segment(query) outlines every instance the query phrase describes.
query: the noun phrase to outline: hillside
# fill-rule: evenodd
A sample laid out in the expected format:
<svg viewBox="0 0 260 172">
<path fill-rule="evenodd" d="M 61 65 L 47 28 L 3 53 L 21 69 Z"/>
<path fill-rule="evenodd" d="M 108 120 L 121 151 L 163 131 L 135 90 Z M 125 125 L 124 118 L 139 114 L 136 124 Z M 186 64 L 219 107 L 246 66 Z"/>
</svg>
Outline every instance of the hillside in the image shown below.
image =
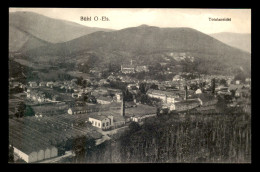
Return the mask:
<svg viewBox="0 0 260 172">
<path fill-rule="evenodd" d="M 30 12 L 10 12 L 9 15 L 9 45 L 10 51 L 24 50 L 23 47 L 26 46 L 26 50 L 48 44 L 49 43 L 57 43 L 64 42 L 98 31 L 112 31 L 108 29 L 87 27 L 79 24 L 67 21 L 50 18 L 36 13 Z"/>
<path fill-rule="evenodd" d="M 28 53 L 34 53 L 54 55 L 70 55 L 76 53 L 80 51 L 91 50 L 100 50 L 112 52 L 113 51 L 125 51 L 134 53 L 139 54 L 144 54 L 160 52 L 167 51 L 176 51 L 183 52 L 187 51 L 191 52 L 208 54 L 225 55 L 238 55 L 242 57 L 247 58 L 249 54 L 236 49 L 226 45 L 219 41 L 207 35 L 193 29 L 189 28 L 162 28 L 146 26 L 142 26 L 130 28 L 112 32 L 97 32 L 87 35 L 81 37 L 64 43 L 56 44 L 53 46 L 47 46 L 32 50 Z"/>
<path fill-rule="evenodd" d="M 38 38 L 30 34 L 18 29 L 17 28 L 13 26 L 9 26 L 9 52 L 13 52 L 24 51 L 31 49 L 32 49 L 49 44 L 49 43 Z"/>
<path fill-rule="evenodd" d="M 233 47 L 238 48 L 247 52 L 251 53 L 251 34 L 243 34 L 237 33 L 221 32 L 222 33 L 217 33 L 211 34 L 209 35 L 216 39 L 224 43 Z"/>
<path fill-rule="evenodd" d="M 143 61 L 147 63 L 150 61 L 153 63 L 161 62 L 166 58 L 170 58 L 170 62 L 175 58 L 170 55 L 176 53 L 185 53 L 195 57 L 197 63 L 199 63 L 197 67 L 207 68 L 212 71 L 212 70 L 224 72 L 223 69 L 231 71 L 230 70 L 241 67 L 247 71 L 251 69 L 250 62 L 251 64 L 250 54 L 238 49 L 227 45 L 205 34 L 190 28 L 161 28 L 144 25 L 140 25 L 142 26 L 123 29 L 118 31 L 106 32 L 99 31 L 64 43 L 60 43 L 49 46 L 44 46 L 27 51 L 25 54 L 32 57 L 37 56 L 54 56 L 75 57 L 82 56 L 83 59 L 85 54 L 90 52 L 99 57 L 99 63 L 113 61 L 113 63 L 120 63 L 129 62 L 130 57 L 131 58 L 137 61 Z"/>
</svg>

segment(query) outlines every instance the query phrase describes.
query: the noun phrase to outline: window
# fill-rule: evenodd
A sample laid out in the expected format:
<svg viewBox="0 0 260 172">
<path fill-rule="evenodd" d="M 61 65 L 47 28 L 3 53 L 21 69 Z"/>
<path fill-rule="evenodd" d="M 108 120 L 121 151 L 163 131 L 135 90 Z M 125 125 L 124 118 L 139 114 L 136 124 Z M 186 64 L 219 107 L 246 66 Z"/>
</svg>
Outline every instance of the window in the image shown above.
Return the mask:
<svg viewBox="0 0 260 172">
<path fill-rule="evenodd" d="M 109 126 L 109 122 L 107 122 L 106 125 Z"/>
<path fill-rule="evenodd" d="M 100 123 L 98 123 L 98 126 L 100 126 Z"/>
<path fill-rule="evenodd" d="M 103 127 L 105 127 L 105 123 L 103 123 Z"/>
<path fill-rule="evenodd" d="M 95 127 L 97 124 L 97 122 L 95 122 Z"/>
</svg>

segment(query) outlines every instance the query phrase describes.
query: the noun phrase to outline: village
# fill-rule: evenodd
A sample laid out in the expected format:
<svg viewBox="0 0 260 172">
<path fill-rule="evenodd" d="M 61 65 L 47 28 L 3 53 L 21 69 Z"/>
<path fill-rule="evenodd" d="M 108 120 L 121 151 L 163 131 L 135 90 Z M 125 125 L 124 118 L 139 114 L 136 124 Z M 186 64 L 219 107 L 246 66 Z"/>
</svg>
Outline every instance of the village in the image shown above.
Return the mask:
<svg viewBox="0 0 260 172">
<path fill-rule="evenodd" d="M 148 72 L 149 68 L 145 65 L 141 66 L 133 65 L 132 62 L 128 65 L 121 65 L 120 71 L 116 73 L 111 73 L 105 78 L 100 77 L 100 73 L 92 70 L 91 73 L 97 73 L 97 76 L 90 78 L 79 77 L 71 80 L 63 81 L 40 81 L 42 82 L 31 81 L 26 84 L 18 83 L 13 77 L 9 81 L 10 89 L 9 102 L 10 145 L 12 145 L 17 159 L 21 159 L 26 162 L 54 162 L 57 157 L 68 156 L 68 150 L 72 154 L 67 142 L 83 135 L 95 140 L 95 144 L 98 145 L 110 139 L 113 134 L 120 130 L 124 131 L 128 127 L 130 123 L 135 122 L 142 125 L 146 118 L 153 118 L 166 113 L 179 114 L 193 113 L 206 114 L 221 114 L 226 113 L 219 106 L 219 100 L 223 100 L 227 108 L 240 108 L 245 112 L 251 113 L 251 79 L 247 78 L 243 81 L 239 80 L 235 80 L 233 76 L 210 75 L 198 74 L 194 77 L 188 77 L 192 74 L 183 72 L 176 75 L 170 80 L 165 81 L 151 80 L 142 80 L 131 77 L 131 74 L 143 72 Z M 26 114 L 21 114 L 21 107 L 24 107 Z M 21 142 L 25 135 L 26 139 Z"/>
</svg>

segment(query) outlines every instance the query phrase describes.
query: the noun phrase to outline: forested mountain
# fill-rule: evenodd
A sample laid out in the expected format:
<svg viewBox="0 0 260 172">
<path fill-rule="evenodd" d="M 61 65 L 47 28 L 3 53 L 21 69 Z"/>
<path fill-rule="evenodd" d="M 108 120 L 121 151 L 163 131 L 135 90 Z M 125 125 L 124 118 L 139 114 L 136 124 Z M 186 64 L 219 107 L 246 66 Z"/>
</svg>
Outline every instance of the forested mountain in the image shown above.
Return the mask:
<svg viewBox="0 0 260 172">
<path fill-rule="evenodd" d="M 241 68 L 246 71 L 250 72 L 251 64 L 251 55 L 248 53 L 236 48 L 227 45 L 199 31 L 189 28 L 162 28 L 144 25 L 128 28 L 117 31 L 107 32 L 101 31 L 86 35 L 76 39 L 63 43 L 58 43 L 50 46 L 50 45 L 39 47 L 25 52 L 26 56 L 54 56 L 77 57 L 80 55 L 92 52 L 99 57 L 99 63 L 113 61 L 113 63 L 120 63 L 129 62 L 129 58 L 139 61 L 156 63 L 165 61 L 165 58 L 168 58 L 168 62 L 174 61 L 175 55 L 173 54 L 183 53 L 186 55 L 195 57 L 195 62 L 198 68 L 205 69 L 205 72 L 212 72 L 216 71 L 229 72 L 237 68 Z"/>
<path fill-rule="evenodd" d="M 64 42 L 98 31 L 111 31 L 110 29 L 96 28 L 88 27 L 75 23 L 63 20 L 55 19 L 31 12 L 11 12 L 9 15 L 9 51 L 21 51 L 26 50 L 44 45 L 48 43 L 55 43 Z"/>
</svg>

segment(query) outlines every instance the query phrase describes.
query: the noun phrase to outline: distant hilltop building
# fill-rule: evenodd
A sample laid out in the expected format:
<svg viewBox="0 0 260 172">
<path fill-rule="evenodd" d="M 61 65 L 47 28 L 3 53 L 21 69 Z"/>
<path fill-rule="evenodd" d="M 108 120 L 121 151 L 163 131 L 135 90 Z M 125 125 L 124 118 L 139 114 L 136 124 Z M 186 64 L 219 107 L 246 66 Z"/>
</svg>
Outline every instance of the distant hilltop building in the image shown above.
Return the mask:
<svg viewBox="0 0 260 172">
<path fill-rule="evenodd" d="M 131 73 L 135 73 L 135 66 L 131 65 L 121 65 L 121 72 L 127 74 Z"/>
<path fill-rule="evenodd" d="M 121 65 L 121 72 L 125 74 L 140 72 L 149 72 L 148 66 L 144 65 L 140 65 L 140 66 L 133 65 L 133 61 L 132 59 L 130 65 Z"/>
<path fill-rule="evenodd" d="M 136 68 L 136 72 L 144 72 L 142 71 L 146 72 L 149 72 L 149 70 L 147 66 L 137 66 Z"/>
</svg>

